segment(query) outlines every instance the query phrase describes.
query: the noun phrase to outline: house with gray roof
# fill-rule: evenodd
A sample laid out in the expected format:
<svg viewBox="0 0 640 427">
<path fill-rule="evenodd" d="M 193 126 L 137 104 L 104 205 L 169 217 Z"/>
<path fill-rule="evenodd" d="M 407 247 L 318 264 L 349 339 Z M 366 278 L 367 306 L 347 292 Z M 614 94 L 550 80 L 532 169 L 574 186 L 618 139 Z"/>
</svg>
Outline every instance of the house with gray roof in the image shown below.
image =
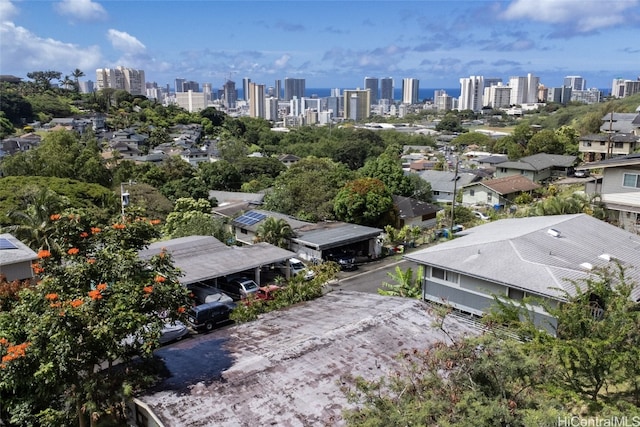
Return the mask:
<svg viewBox="0 0 640 427">
<path fill-rule="evenodd" d="M 462 188 L 462 204 L 470 206 L 472 205 L 477 206 L 487 205 L 492 207 L 503 208 L 512 204 L 514 199 L 519 195 L 525 193 L 531 193 L 542 186 L 521 175 L 513 175 L 501 178 L 491 179 L 469 184 Z"/>
<path fill-rule="evenodd" d="M 638 126 L 634 122 L 640 115 L 639 113 L 619 113 L 611 112 L 602 117 L 602 124 L 599 130 L 604 133 L 624 133 L 628 134 L 638 130 Z"/>
<path fill-rule="evenodd" d="M 611 221 L 630 232 L 640 233 L 640 154 L 636 153 L 626 156 L 616 157 L 597 162 L 581 165 L 580 169 L 595 169 L 602 170 L 602 178 L 586 183 L 585 188 L 586 193 L 590 195 L 599 195 L 600 200 L 604 203 Z"/>
<path fill-rule="evenodd" d="M 568 171 L 572 170 L 577 163 L 577 156 L 560 155 L 554 154 L 539 153 L 537 154 L 521 158 L 517 161 L 506 161 L 498 164 L 496 167 L 495 177 L 500 178 L 513 175 L 522 175 L 535 182 L 545 182 L 551 179 L 563 176 L 567 176 Z"/>
<path fill-rule="evenodd" d="M 478 175 L 466 172 L 460 172 L 457 174 L 452 171 L 444 171 L 426 170 L 418 173 L 418 175 L 424 180 L 430 183 L 432 189 L 433 201 L 440 203 L 453 203 L 454 186 L 456 192 L 464 186 L 473 182 L 477 182 L 481 179 Z"/>
<path fill-rule="evenodd" d="M 585 162 L 590 162 L 603 160 L 610 157 L 625 156 L 635 152 L 640 148 L 640 136 L 632 133 L 603 133 L 599 134 L 592 134 L 579 137 L 579 152 L 582 153 L 582 157 Z"/>
<path fill-rule="evenodd" d="M 455 316 L 446 316 L 442 329 L 433 326 L 437 318 L 425 303 L 414 299 L 383 296 L 361 292 L 333 291 L 320 298 L 261 315 L 258 321 L 229 326 L 157 349 L 154 356 L 163 364 L 165 376 L 153 388 L 137 393 L 130 403 L 131 425 L 143 427 L 206 426 L 232 427 L 241 426 L 344 426 L 343 409 L 355 408 L 342 388 L 345 378 L 361 377 L 370 381 L 406 367 L 397 355 L 416 349 L 421 351 L 438 343 L 451 343 L 451 339 L 480 333 L 478 327 Z"/>
<path fill-rule="evenodd" d="M 148 248 L 139 252 L 140 258 L 147 259 L 165 250 L 172 256 L 175 267 L 179 268 L 183 275 L 180 279 L 180 283 L 186 286 L 196 282 L 213 281 L 218 278 L 239 273 L 250 275 L 259 285 L 261 281 L 260 274 L 263 267 L 286 260 L 295 255 L 291 252 L 267 243 L 262 243 L 246 246 L 228 246 L 211 236 L 190 236 L 152 243 Z"/>
<path fill-rule="evenodd" d="M 565 291 L 570 295 L 576 291 L 573 283 L 579 283 L 592 276 L 602 268 L 615 268 L 618 262 L 625 267 L 626 278 L 636 284 L 640 284 L 640 236 L 584 214 L 503 219 L 464 230 L 456 235 L 455 239 L 405 255 L 405 259 L 415 262 L 424 267 L 423 286 L 423 299 L 442 304 L 448 304 L 462 311 L 481 316 L 487 312 L 494 303 L 494 296 L 508 298 L 519 301 L 528 296 L 537 297 L 552 304 L 565 301 Z M 553 331 L 557 322 L 538 304 L 528 304 L 529 310 L 538 325 Z M 640 300 L 640 285 L 631 293 L 634 301 Z"/>
<path fill-rule="evenodd" d="M 402 196 L 396 196 L 392 196 L 393 200 L 394 206 L 398 213 L 398 223 L 396 224 L 396 228 L 400 229 L 406 226 L 415 226 L 423 228 L 430 228 L 436 226 L 437 219 L 436 219 L 438 210 L 439 211 L 443 209 L 439 206 L 413 198 Z"/>
<path fill-rule="evenodd" d="M 21 241 L 10 234 L 0 234 L 0 275 L 5 277 L 7 281 L 22 280 L 32 279 L 34 275 L 32 267 L 32 263 L 38 259 L 37 254 Z"/>
<path fill-rule="evenodd" d="M 258 209 L 253 209 L 233 219 L 231 223 L 234 235 L 237 241 L 243 244 L 251 245 L 255 241 L 258 230 L 263 221 L 270 217 L 285 220 L 293 230 L 294 234 L 289 243 L 289 249 L 296 253 L 298 257 L 308 261 L 317 261 L 325 258 L 330 251 L 346 251 L 358 256 L 375 258 L 381 254 L 381 245 L 378 239 L 383 230 L 376 228 L 336 221 L 325 221 L 314 223 L 299 220 L 286 214 Z"/>
</svg>

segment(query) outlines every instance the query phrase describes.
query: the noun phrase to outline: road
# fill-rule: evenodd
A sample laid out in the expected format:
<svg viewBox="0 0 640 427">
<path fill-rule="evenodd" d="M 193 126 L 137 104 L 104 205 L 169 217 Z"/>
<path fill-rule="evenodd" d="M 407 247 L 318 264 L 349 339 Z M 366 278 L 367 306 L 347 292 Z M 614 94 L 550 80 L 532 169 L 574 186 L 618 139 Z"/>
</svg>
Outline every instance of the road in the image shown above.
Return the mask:
<svg viewBox="0 0 640 427">
<path fill-rule="evenodd" d="M 403 271 L 411 267 L 414 272 L 417 271 L 417 264 L 404 260 L 399 256 L 385 258 L 380 261 L 376 261 L 359 266 L 358 270 L 351 272 L 340 272 L 336 281 L 329 284 L 327 289 L 339 289 L 363 292 L 368 293 L 377 293 L 383 282 L 388 282 L 393 283 L 393 279 L 391 279 L 387 273 L 395 271 L 396 267 L 400 267 Z"/>
</svg>

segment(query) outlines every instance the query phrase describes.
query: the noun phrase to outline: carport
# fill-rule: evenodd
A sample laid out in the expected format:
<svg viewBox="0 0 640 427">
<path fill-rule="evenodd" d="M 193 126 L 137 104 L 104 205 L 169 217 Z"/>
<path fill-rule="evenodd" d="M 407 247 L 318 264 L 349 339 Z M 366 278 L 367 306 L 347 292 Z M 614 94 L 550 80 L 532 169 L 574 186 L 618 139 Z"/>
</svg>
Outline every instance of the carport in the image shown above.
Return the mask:
<svg viewBox="0 0 640 427">
<path fill-rule="evenodd" d="M 171 255 L 175 266 L 181 270 L 183 275 L 179 281 L 185 286 L 193 283 L 205 281 L 246 271 L 253 271 L 256 283 L 260 284 L 260 275 L 261 267 L 286 260 L 296 255 L 294 253 L 267 243 L 258 243 L 253 245 L 240 247 L 234 246 L 228 246 L 211 236 L 188 236 L 154 243 L 139 253 L 141 258 L 146 259 L 158 254 L 164 249 Z"/>
</svg>

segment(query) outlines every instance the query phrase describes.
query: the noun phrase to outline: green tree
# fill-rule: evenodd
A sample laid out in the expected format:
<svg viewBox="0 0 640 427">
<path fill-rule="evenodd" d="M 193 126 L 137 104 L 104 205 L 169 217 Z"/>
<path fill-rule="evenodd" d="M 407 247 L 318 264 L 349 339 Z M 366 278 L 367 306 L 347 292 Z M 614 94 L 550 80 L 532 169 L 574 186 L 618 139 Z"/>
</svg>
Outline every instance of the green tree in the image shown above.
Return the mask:
<svg viewBox="0 0 640 427">
<path fill-rule="evenodd" d="M 191 235 L 214 235 L 216 228 L 211 213 L 211 202 L 206 199 L 178 198 L 175 203 L 174 210 L 167 216 L 163 230 L 164 234 L 173 238 Z"/>
<path fill-rule="evenodd" d="M 235 191 L 239 189 L 242 183 L 242 179 L 240 174 L 234 164 L 224 160 L 220 160 L 216 162 L 208 163 L 203 162 L 199 164 L 197 174 L 199 176 L 209 189 L 214 190 Z"/>
<path fill-rule="evenodd" d="M 447 113 L 440 121 L 436 126 L 436 130 L 441 132 L 458 133 L 467 132 L 467 130 L 461 126 L 461 122 L 460 118 L 456 115 L 452 113 Z"/>
<path fill-rule="evenodd" d="M 337 193 L 334 202 L 334 210 L 337 218 L 343 221 L 353 223 L 370 226 L 383 226 L 393 222 L 393 200 L 389 191 L 385 186 L 383 182 L 375 178 L 362 178 L 347 182 L 343 188 Z"/>
<path fill-rule="evenodd" d="M 469 132 L 458 135 L 454 138 L 451 144 L 458 147 L 466 147 L 471 145 L 475 145 L 481 148 L 486 147 L 490 145 L 492 140 L 488 135 L 482 133 L 476 132 Z"/>
<path fill-rule="evenodd" d="M 35 84 L 39 89 L 41 91 L 45 91 L 51 88 L 51 80 L 60 80 L 62 73 L 55 71 L 48 70 L 50 71 L 35 71 L 27 73 L 27 77 L 33 80 Z"/>
<path fill-rule="evenodd" d="M 411 181 L 405 174 L 399 157 L 393 157 L 390 153 L 386 152 L 376 158 L 368 160 L 362 168 L 358 170 L 359 175 L 363 177 L 375 178 L 383 182 L 386 188 L 394 195 L 411 196 L 414 191 Z"/>
<path fill-rule="evenodd" d="M 413 269 L 409 268 L 404 272 L 400 267 L 395 267 L 395 272 L 388 272 L 387 274 L 393 281 L 393 283 L 385 282 L 382 283 L 382 288 L 378 289 L 378 293 L 381 295 L 390 296 L 396 296 L 419 299 L 422 298 L 422 287 L 423 267 L 419 266 L 414 277 Z"/>
<path fill-rule="evenodd" d="M 157 232 L 149 222 L 131 218 L 104 228 L 89 227 L 90 220 L 73 214 L 58 215 L 52 238 L 56 239 L 60 252 L 41 251 L 34 267 L 42 279 L 35 287 L 21 291 L 19 300 L 10 311 L 0 312 L 0 353 L 3 357 L 0 372 L 0 396 L 7 419 L 13 425 L 97 425 L 99 420 L 107 414 L 120 414 L 125 400 L 134 389 L 141 386 L 140 370 L 113 368 L 115 361 L 126 362 L 137 356 L 149 360 L 157 346 L 161 325 L 168 320 L 180 318 L 188 302 L 186 291 L 178 281 L 178 271 L 174 268 L 169 253 L 161 252 L 147 260 L 141 260 L 137 253 Z M 132 333 L 141 338 L 123 344 Z"/>
<path fill-rule="evenodd" d="M 79 78 L 86 76 L 84 72 L 77 68 L 73 70 L 71 75 L 74 79 L 74 87 L 76 92 L 79 92 Z"/>
<path fill-rule="evenodd" d="M 554 154 L 565 154 L 565 146 L 560 140 L 555 131 L 545 129 L 538 132 L 531 137 L 527 144 L 525 154 L 530 155 L 541 153 Z"/>
<path fill-rule="evenodd" d="M 266 242 L 279 247 L 287 249 L 290 243 L 290 240 L 295 234 L 293 230 L 287 221 L 281 218 L 268 217 L 260 224 L 256 232 L 255 242 Z"/>
<path fill-rule="evenodd" d="M 344 165 L 325 158 L 308 157 L 301 160 L 279 175 L 274 182 L 273 191 L 264 196 L 265 209 L 288 214 L 298 218 L 310 221 L 315 221 L 334 218 L 333 201 L 338 189 L 342 188 L 347 181 L 353 178 L 353 173 Z"/>
</svg>

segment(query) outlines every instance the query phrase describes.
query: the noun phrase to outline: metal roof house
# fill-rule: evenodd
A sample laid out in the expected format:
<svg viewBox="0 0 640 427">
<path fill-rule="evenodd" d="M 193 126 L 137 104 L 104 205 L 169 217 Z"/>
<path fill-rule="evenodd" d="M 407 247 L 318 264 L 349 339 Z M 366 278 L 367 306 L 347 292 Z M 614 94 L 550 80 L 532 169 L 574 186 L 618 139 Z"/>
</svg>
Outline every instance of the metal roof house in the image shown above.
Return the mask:
<svg viewBox="0 0 640 427">
<path fill-rule="evenodd" d="M 497 164 L 496 169 L 495 177 L 500 178 L 513 175 L 522 175 L 535 182 L 543 182 L 558 176 L 567 176 L 567 172 L 577 163 L 577 156 L 572 156 L 553 154 L 539 153 L 530 156 L 524 157 L 516 161 L 508 161 Z"/>
<path fill-rule="evenodd" d="M 530 193 L 542 186 L 521 175 L 510 176 L 483 181 L 466 185 L 461 189 L 462 193 L 462 203 L 465 205 L 487 205 L 495 207 L 504 207 L 513 202 L 514 198 L 523 193 Z"/>
<path fill-rule="evenodd" d="M 455 239 L 408 254 L 403 257 L 424 266 L 423 289 L 423 299 L 439 303 L 446 303 L 465 312 L 482 316 L 493 304 L 495 295 L 520 300 L 526 296 L 535 296 L 551 302 L 563 300 L 563 290 L 571 294 L 576 289 L 570 281 L 580 281 L 592 275 L 595 269 L 614 265 L 616 260 L 626 267 L 626 275 L 633 283 L 640 284 L 640 236 L 629 232 L 584 214 L 505 219 L 470 228 L 458 234 Z M 541 307 L 532 305 L 529 309 L 540 326 L 553 329 L 555 322 Z M 632 297 L 636 302 L 640 297 L 640 285 L 632 292 Z"/>
<path fill-rule="evenodd" d="M 452 171 L 445 171 L 426 170 L 418 173 L 418 175 L 424 180 L 430 183 L 434 201 L 440 203 L 453 203 L 454 186 L 459 189 L 468 184 L 481 180 L 481 177 L 473 173 L 460 172 L 457 174 Z"/>
<path fill-rule="evenodd" d="M 302 221 L 290 216 L 276 212 L 257 209 L 253 209 L 236 218 L 231 221 L 236 239 L 241 242 L 250 246 L 255 240 L 256 234 L 262 222 L 267 218 L 271 217 L 285 220 L 290 226 L 294 232 L 294 237 L 290 238 L 289 249 L 305 260 L 318 260 L 323 259 L 323 252 L 331 250 L 347 250 L 352 252 L 356 255 L 376 257 L 380 255 L 381 247 L 376 240 L 383 230 L 376 228 L 336 221 L 325 221 L 317 223 L 313 223 Z"/>
<path fill-rule="evenodd" d="M 164 249 L 173 256 L 174 265 L 182 271 L 183 275 L 179 280 L 184 286 L 197 282 L 201 282 L 241 272 L 253 271 L 255 283 L 260 283 L 260 275 L 261 267 L 288 259 L 295 255 L 291 252 L 266 243 L 261 243 L 245 247 L 228 246 L 211 236 L 190 236 L 152 243 L 148 248 L 140 251 L 139 256 L 144 259 L 160 253 Z"/>
<path fill-rule="evenodd" d="M 625 229 L 632 232 L 640 233 L 640 154 L 636 153 L 626 156 L 616 157 L 601 161 L 582 165 L 580 169 L 602 169 L 602 179 L 585 185 L 585 191 L 589 194 L 599 194 L 601 200 L 605 205 L 610 219 Z"/>
<path fill-rule="evenodd" d="M 37 260 L 37 254 L 26 245 L 10 234 L 0 234 L 0 275 L 4 276 L 7 281 L 22 280 L 34 278 L 33 270 L 31 265 L 33 261 Z"/>
<path fill-rule="evenodd" d="M 261 315 L 257 321 L 228 327 L 181 341 L 156 351 L 155 356 L 163 362 L 167 375 L 161 383 L 135 397 L 131 403 L 132 425 L 165 427 L 309 426 L 345 426 L 342 411 L 352 406 L 342 388 L 345 377 L 360 376 L 370 381 L 401 369 L 402 361 L 397 357 L 401 352 L 427 348 L 438 342 L 450 342 L 448 337 L 433 325 L 436 319 L 425 303 L 418 300 L 357 292 L 333 291 L 318 299 Z M 470 322 L 462 322 L 454 316 L 447 316 L 443 328 L 453 337 L 478 333 L 478 329 Z"/>
</svg>

